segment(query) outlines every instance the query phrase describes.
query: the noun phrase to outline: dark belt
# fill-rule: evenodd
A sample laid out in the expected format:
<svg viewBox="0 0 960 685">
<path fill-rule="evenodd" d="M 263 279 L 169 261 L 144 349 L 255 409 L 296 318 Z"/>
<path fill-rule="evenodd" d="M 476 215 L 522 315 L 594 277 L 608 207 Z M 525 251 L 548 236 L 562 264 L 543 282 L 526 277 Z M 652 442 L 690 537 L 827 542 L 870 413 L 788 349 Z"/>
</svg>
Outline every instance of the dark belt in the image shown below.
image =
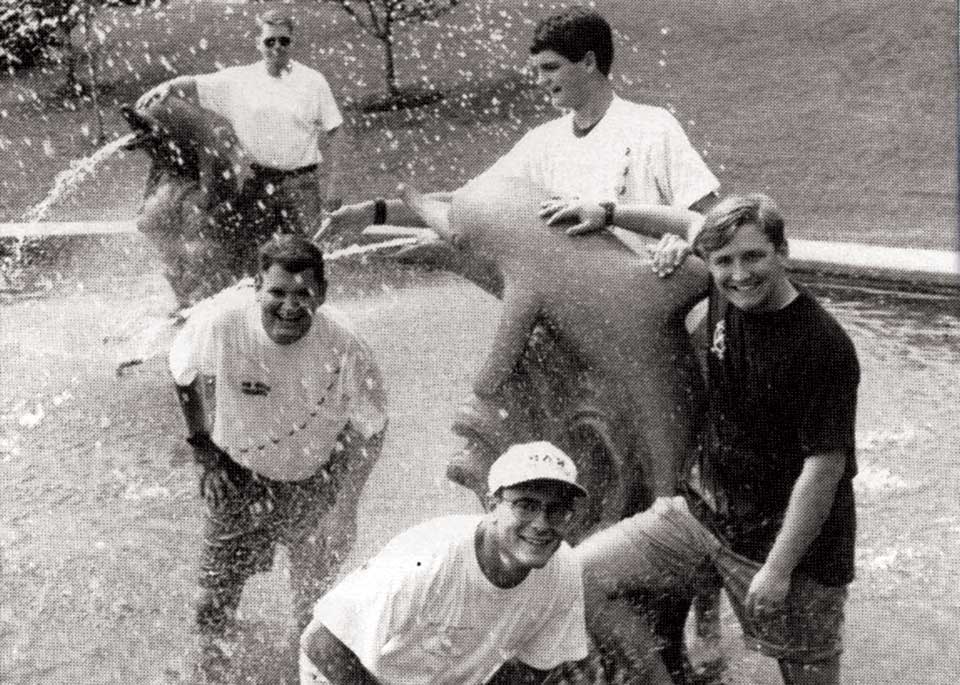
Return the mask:
<svg viewBox="0 0 960 685">
<path fill-rule="evenodd" d="M 249 166 L 256 176 L 280 179 L 297 177 L 301 175 L 316 171 L 320 166 L 316 163 L 293 169 L 279 169 L 268 167 L 254 163 Z"/>
</svg>

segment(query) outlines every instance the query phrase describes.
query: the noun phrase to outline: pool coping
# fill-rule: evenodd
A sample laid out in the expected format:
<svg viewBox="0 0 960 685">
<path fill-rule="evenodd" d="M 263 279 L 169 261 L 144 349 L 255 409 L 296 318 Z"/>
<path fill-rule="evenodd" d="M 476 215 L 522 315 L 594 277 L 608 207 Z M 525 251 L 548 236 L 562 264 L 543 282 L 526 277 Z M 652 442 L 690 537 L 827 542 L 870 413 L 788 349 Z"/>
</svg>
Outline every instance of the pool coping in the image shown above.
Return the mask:
<svg viewBox="0 0 960 685">
<path fill-rule="evenodd" d="M 841 285 L 869 287 L 896 292 L 960 292 L 960 253 L 941 250 L 890 247 L 850 242 L 822 241 L 791 239 L 790 244 L 790 269 L 803 280 L 819 281 L 823 280 Z M 0 238 L 13 238 L 26 235 L 66 236 L 139 234 L 133 220 L 99 221 L 42 222 L 37 225 L 13 222 L 0 223 Z"/>
</svg>

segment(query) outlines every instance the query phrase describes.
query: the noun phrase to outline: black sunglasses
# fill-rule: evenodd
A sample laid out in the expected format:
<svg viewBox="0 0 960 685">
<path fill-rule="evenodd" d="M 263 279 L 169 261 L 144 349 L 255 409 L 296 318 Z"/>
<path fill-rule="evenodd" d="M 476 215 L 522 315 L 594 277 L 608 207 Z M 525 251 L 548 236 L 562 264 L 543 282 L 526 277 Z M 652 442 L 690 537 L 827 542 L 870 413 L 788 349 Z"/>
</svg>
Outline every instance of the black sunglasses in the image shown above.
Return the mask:
<svg viewBox="0 0 960 685">
<path fill-rule="evenodd" d="M 285 47 L 289 46 L 291 42 L 291 38 L 287 36 L 281 36 L 277 37 L 268 37 L 263 40 L 263 45 L 269 48 L 273 48 L 275 44 L 279 43 L 280 46 Z"/>
</svg>

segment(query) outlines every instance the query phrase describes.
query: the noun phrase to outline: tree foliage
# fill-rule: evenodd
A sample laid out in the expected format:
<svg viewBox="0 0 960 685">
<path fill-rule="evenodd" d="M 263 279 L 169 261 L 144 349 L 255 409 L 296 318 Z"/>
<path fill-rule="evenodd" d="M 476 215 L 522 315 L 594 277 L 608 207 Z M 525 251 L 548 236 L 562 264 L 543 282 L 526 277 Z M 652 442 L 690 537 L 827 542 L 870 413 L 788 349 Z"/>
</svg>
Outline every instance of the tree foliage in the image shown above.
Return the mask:
<svg viewBox="0 0 960 685">
<path fill-rule="evenodd" d="M 395 66 L 396 31 L 407 23 L 415 23 L 434 20 L 453 9 L 462 0 L 318 0 L 322 2 L 338 5 L 369 35 L 379 41 L 384 52 L 384 72 L 386 87 L 389 95 L 395 97 L 401 95 Z"/>
<path fill-rule="evenodd" d="M 70 33 L 104 2 L 104 0 L 0 0 L 0 26 L 4 30 L 0 37 L 0 68 L 6 70 L 28 68 L 48 58 L 65 46 L 69 39 Z"/>
</svg>

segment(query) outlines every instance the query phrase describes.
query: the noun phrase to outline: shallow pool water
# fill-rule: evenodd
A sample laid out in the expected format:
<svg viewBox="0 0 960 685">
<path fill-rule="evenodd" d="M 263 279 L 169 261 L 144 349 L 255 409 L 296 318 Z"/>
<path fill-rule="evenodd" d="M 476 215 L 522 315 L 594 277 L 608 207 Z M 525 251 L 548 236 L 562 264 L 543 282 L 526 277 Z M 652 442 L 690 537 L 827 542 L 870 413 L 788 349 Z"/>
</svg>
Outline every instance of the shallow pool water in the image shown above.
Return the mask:
<svg viewBox="0 0 960 685">
<path fill-rule="evenodd" d="M 193 470 L 171 456 L 181 442 L 182 427 L 162 358 L 150 359 L 118 378 L 115 363 L 143 313 L 161 318 L 171 301 L 162 279 L 147 265 L 106 276 L 107 269 L 68 274 L 46 297 L 8 301 L 0 307 L 0 359 L 4 393 L 0 401 L 0 468 L 5 486 L 0 523 L 3 583 L 0 587 L 0 622 L 5 633 L 0 665 L 5 682 L 179 682 L 189 648 L 201 512 Z M 852 587 L 847 626 L 846 681 L 853 683 L 943 683 L 960 681 L 957 651 L 960 521 L 958 444 L 960 435 L 960 321 L 952 299 L 902 297 L 831 289 L 814 289 L 852 335 L 863 367 L 858 416 L 858 577 Z M 391 427 L 385 451 L 362 497 L 359 541 L 347 567 L 357 563 L 398 531 L 429 516 L 477 508 L 474 499 L 442 478 L 444 460 L 460 443 L 449 431 L 452 415 L 488 345 L 499 304 L 469 283 L 436 273 L 356 289 L 356 275 L 344 274 L 333 296 L 371 343 L 390 382 Z M 252 581 L 243 600 L 245 635 L 239 654 L 237 682 L 294 682 L 288 598 L 282 561 L 272 573 Z M 724 614 L 724 647 L 730 659 L 730 683 L 778 683 L 770 662 L 743 650 L 733 614 Z"/>
</svg>

